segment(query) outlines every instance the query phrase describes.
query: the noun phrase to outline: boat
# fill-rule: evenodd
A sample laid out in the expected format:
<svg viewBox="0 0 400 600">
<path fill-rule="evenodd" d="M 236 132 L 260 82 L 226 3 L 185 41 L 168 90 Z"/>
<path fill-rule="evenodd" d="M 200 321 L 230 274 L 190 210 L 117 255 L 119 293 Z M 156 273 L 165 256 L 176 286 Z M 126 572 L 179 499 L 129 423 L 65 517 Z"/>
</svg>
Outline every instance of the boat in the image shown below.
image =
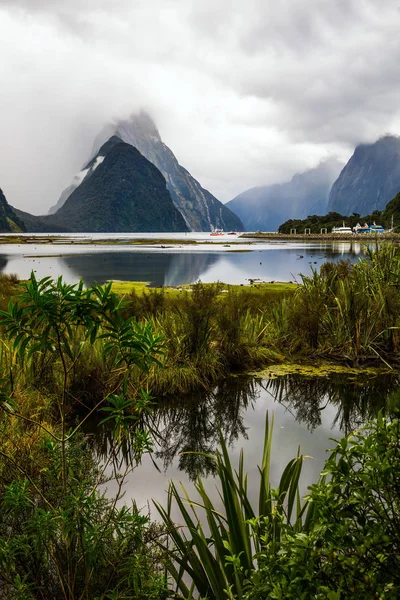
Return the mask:
<svg viewBox="0 0 400 600">
<path fill-rule="evenodd" d="M 353 228 L 354 233 L 364 233 L 371 234 L 384 233 L 387 231 L 380 225 L 376 225 L 375 221 L 373 224 L 369 226 L 369 225 L 365 223 L 362 227 L 358 222 L 354 229 Z"/>
<path fill-rule="evenodd" d="M 384 233 L 387 231 L 380 225 L 376 225 L 375 221 L 373 224 L 374 225 L 371 225 L 369 229 L 369 233 Z"/>
<path fill-rule="evenodd" d="M 352 234 L 353 232 L 353 231 L 350 227 L 346 227 L 343 221 L 343 226 L 341 227 L 333 227 L 332 229 L 332 233 L 334 234 L 338 233 L 343 234 Z"/>
<path fill-rule="evenodd" d="M 210 236 L 221 236 L 225 235 L 223 230 L 219 229 L 215 229 L 214 231 L 210 233 Z"/>
<path fill-rule="evenodd" d="M 237 232 L 235 231 L 232 231 L 228 232 L 228 235 L 237 235 Z"/>
<path fill-rule="evenodd" d="M 366 222 L 363 226 L 358 223 L 357 224 L 353 229 L 353 232 L 357 234 L 365 233 L 369 233 L 370 231 L 370 227 Z"/>
</svg>

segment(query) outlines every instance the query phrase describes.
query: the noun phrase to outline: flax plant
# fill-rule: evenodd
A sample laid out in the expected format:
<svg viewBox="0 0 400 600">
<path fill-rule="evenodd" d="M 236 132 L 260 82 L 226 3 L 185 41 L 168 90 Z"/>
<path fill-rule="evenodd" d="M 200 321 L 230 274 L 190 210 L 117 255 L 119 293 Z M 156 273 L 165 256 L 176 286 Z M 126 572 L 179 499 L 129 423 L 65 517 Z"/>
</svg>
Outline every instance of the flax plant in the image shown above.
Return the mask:
<svg viewBox="0 0 400 600">
<path fill-rule="evenodd" d="M 278 552 L 283 531 L 288 528 L 297 532 L 307 527 L 313 514 L 306 504 L 300 504 L 299 483 L 304 457 L 299 454 L 285 467 L 276 490 L 270 484 L 270 473 L 273 418 L 270 425 L 267 413 L 262 459 L 259 474 L 258 507 L 251 503 L 242 452 L 240 456 L 238 471 L 233 468 L 226 444 L 222 436 L 220 440 L 220 451 L 210 458 L 215 461 L 217 480 L 219 484 L 218 492 L 222 505 L 222 510 L 215 504 L 206 490 L 203 480 L 199 478 L 194 486 L 200 498 L 198 502 L 191 500 L 188 491 L 182 486 L 180 491 L 174 483 L 170 484 L 167 507 L 154 503 L 167 529 L 169 537 L 167 568 L 175 583 L 177 597 L 186 599 L 205 598 L 212 600 L 225 600 L 229 598 L 243 598 L 245 587 L 252 573 L 257 567 L 257 556 L 266 544 L 274 544 Z M 179 508 L 182 522 L 178 525 L 171 516 L 174 508 Z M 205 519 L 208 526 L 202 524 Z"/>
</svg>

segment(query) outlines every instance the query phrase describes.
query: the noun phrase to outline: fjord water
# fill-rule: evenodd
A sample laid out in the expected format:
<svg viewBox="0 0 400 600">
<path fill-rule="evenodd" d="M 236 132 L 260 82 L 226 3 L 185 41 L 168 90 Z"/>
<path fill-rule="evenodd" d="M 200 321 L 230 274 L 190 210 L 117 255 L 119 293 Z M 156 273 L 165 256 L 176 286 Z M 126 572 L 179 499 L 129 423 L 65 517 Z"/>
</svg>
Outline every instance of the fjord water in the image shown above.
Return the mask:
<svg viewBox="0 0 400 600">
<path fill-rule="evenodd" d="M 108 280 L 135 281 L 147 281 L 152 286 L 175 286 L 202 281 L 206 283 L 218 281 L 233 284 L 247 284 L 251 278 L 265 281 L 297 281 L 301 273 L 310 274 L 312 268 L 318 269 L 326 260 L 337 261 L 341 259 L 355 261 L 362 253 L 361 244 L 352 242 L 316 243 L 270 241 L 250 243 L 246 240 L 226 235 L 215 240 L 208 233 L 185 234 L 162 234 L 163 241 L 154 245 L 148 244 L 133 246 L 126 243 L 112 244 L 122 235 L 78 234 L 73 237 L 58 236 L 60 240 L 51 243 L 3 244 L 0 249 L 0 270 L 6 274 L 15 273 L 22 279 L 27 279 L 33 269 L 38 278 L 50 275 L 56 277 L 60 275 L 69 283 L 75 282 L 82 278 L 87 285 L 96 282 L 102 283 Z M 159 238 L 157 234 L 124 234 L 122 240 L 131 241 L 137 238 Z M 180 244 L 178 240 L 198 242 L 195 244 Z M 95 244 L 100 240 L 107 239 L 111 244 Z"/>
</svg>

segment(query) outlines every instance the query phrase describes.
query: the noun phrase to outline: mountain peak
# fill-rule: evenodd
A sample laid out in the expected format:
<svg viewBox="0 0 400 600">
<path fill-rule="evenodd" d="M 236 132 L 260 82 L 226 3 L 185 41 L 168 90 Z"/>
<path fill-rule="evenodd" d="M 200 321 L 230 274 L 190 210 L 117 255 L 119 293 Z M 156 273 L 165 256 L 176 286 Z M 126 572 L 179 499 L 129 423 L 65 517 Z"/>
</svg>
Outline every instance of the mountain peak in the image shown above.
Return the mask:
<svg viewBox="0 0 400 600">
<path fill-rule="evenodd" d="M 142 111 L 137 114 L 132 114 L 127 120 L 119 120 L 105 127 L 95 140 L 93 156 L 96 156 L 106 140 L 115 136 L 138 149 L 140 153 L 160 170 L 167 182 L 167 186 L 175 206 L 181 213 L 189 229 L 197 231 L 210 231 L 214 229 L 243 230 L 243 225 L 238 217 L 201 185 L 185 168 L 181 166 L 173 153 L 163 141 L 153 120 L 147 112 Z"/>
<path fill-rule="evenodd" d="M 339 177 L 332 187 L 327 210 L 341 213 L 348 216 L 354 212 L 362 214 L 370 214 L 375 210 L 383 210 L 387 204 L 400 191 L 400 137 L 387 134 L 372 143 L 364 143 L 357 146 L 352 156 L 342 171 Z"/>
<path fill-rule="evenodd" d="M 100 150 L 106 150 L 104 157 L 100 153 L 87 164 L 88 171 L 82 182 L 72 193 L 53 217 L 58 223 L 75 231 L 112 232 L 163 232 L 187 230 L 182 215 L 174 206 L 163 176 L 160 171 L 135 148 L 114 135 Z"/>
</svg>

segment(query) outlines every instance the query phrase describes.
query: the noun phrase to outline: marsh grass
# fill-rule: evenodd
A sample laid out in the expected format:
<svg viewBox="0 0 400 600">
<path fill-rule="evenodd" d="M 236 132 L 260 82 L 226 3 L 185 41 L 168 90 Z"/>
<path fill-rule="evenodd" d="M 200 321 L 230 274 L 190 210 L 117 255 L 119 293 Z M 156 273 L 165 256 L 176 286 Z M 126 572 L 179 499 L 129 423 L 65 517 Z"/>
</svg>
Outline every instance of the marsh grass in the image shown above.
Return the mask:
<svg viewBox="0 0 400 600">
<path fill-rule="evenodd" d="M 262 458 L 259 470 L 258 505 L 251 502 L 245 470 L 243 453 L 241 453 L 237 471 L 232 465 L 224 438 L 220 437 L 220 450 L 209 459 L 215 461 L 216 477 L 222 509 L 214 503 L 206 490 L 202 479 L 198 478 L 194 488 L 201 499 L 195 502 L 183 486 L 179 489 L 174 483 L 170 483 L 167 507 L 154 503 L 169 533 L 167 568 L 175 583 L 177 596 L 184 599 L 203 598 L 214 600 L 239 599 L 243 598 L 248 579 L 257 567 L 257 557 L 264 545 L 272 543 L 278 553 L 283 532 L 289 527 L 294 531 L 299 532 L 307 529 L 313 511 L 308 509 L 307 503 L 301 504 L 298 486 L 304 458 L 300 454 L 288 463 L 282 474 L 278 487 L 273 489 L 270 482 L 270 473 L 273 418 L 270 424 L 267 413 Z M 172 508 L 178 508 L 181 520 L 178 525 L 172 517 Z"/>
<path fill-rule="evenodd" d="M 354 366 L 377 362 L 390 367 L 398 366 L 400 346 L 400 248 L 392 244 L 382 244 L 368 251 L 365 258 L 354 264 L 344 261 L 323 264 L 319 273 L 315 270 L 308 276 L 302 276 L 301 285 L 279 284 L 244 286 L 227 286 L 221 283 L 205 285 L 201 283 L 182 289 L 150 289 L 142 284 L 124 295 L 121 315 L 143 327 L 149 325 L 165 340 L 163 354 L 151 370 L 135 382 L 137 386 L 144 385 L 158 396 L 189 393 L 197 389 L 208 389 L 232 373 L 261 370 L 274 362 L 323 359 Z M 84 331 L 77 328 L 73 335 L 74 352 L 76 356 L 71 374 L 68 394 L 73 411 L 93 407 L 102 393 L 115 391 L 120 374 L 111 368 L 100 336 L 94 345 L 89 343 Z M 47 348 L 22 364 L 15 360 L 13 348 L 0 336 L 0 366 L 2 373 L 10 377 L 11 385 L 24 389 L 30 386 L 47 394 L 57 391 L 62 383 L 62 366 L 54 354 Z M 19 288 L 14 276 L 0 276 L 0 298 L 10 299 Z M 131 379 L 133 386 L 137 375 L 132 368 Z"/>
</svg>

